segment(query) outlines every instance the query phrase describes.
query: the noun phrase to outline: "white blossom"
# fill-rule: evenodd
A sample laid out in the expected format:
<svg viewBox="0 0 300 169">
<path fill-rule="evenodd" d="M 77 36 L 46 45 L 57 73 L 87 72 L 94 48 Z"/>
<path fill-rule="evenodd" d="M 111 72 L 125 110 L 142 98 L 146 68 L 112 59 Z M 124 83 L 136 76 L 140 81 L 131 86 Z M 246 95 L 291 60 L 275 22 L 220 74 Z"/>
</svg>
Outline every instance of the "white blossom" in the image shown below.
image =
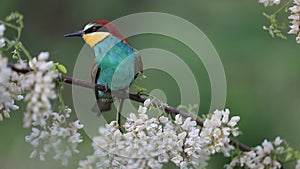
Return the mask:
<svg viewBox="0 0 300 169">
<path fill-rule="evenodd" d="M 0 24 L 0 36 L 1 38 L 4 34 L 5 29 L 6 29 L 4 25 L 2 24 Z"/>
<path fill-rule="evenodd" d="M 244 152 L 241 156 L 237 157 L 234 157 L 230 164 L 227 164 L 226 167 L 227 169 L 231 169 L 238 166 L 247 168 L 251 169 L 266 168 L 279 169 L 281 168 L 281 164 L 275 159 L 277 159 L 274 155 L 275 153 L 275 155 L 282 152 L 280 151 L 284 148 L 281 145 L 282 141 L 278 136 L 273 143 L 267 140 L 264 140 L 261 146 L 256 146 L 253 150 L 246 152 Z M 277 150 L 277 153 L 273 152 Z"/>
<path fill-rule="evenodd" d="M 275 3 L 276 5 L 280 4 L 281 0 L 259 0 L 259 3 L 262 3 L 265 7 L 274 5 Z"/>
<path fill-rule="evenodd" d="M 19 59 L 13 66 L 7 63 L 7 59 L 2 57 L 0 52 L 0 121 L 2 121 L 4 117 L 9 118 L 11 111 L 19 109 L 19 106 L 15 102 L 24 99 L 27 107 L 23 120 L 24 121 L 23 126 L 27 128 L 31 128 L 31 133 L 25 137 L 25 141 L 32 145 L 33 149 L 30 155 L 30 158 L 38 158 L 41 160 L 45 160 L 47 156 L 51 156 L 57 160 L 61 160 L 63 165 L 68 165 L 68 159 L 74 154 L 79 152 L 77 145 L 83 141 L 78 130 L 83 128 L 83 126 L 78 120 L 73 122 L 70 118 L 71 109 L 66 107 L 65 109 L 59 108 L 58 113 L 53 111 L 52 103 L 57 97 L 56 85 L 55 82 L 58 74 L 54 69 L 52 71 L 53 61 L 47 61 L 49 57 L 49 52 L 41 52 L 40 54 L 27 62 L 24 60 Z M 4 36 L 5 26 L 0 23 L 0 49 L 6 46 L 6 39 Z M 148 165 L 155 166 L 156 164 L 152 162 Z M 13 71 L 20 68 L 20 72 Z M 22 93 L 26 93 L 25 97 L 23 97 Z M 26 69 L 26 71 L 21 71 L 21 69 Z"/>
<path fill-rule="evenodd" d="M 239 116 L 234 116 L 234 118 L 233 116 L 227 124 L 228 126 L 232 127 L 236 126 L 237 122 L 241 119 L 240 118 Z"/>
<path fill-rule="evenodd" d="M 147 109 L 147 107 L 144 107 L 140 105 L 138 111 L 140 113 L 146 113 Z"/>
<path fill-rule="evenodd" d="M 53 158 L 57 160 L 61 160 L 63 165 L 68 165 L 68 159 L 75 153 L 80 153 L 77 149 L 77 145 L 82 142 L 81 136 L 78 132 L 78 129 L 84 128 L 82 124 L 80 124 L 78 120 L 74 122 L 67 122 L 67 120 L 70 116 L 66 115 L 69 113 L 59 114 L 54 111 L 48 119 L 47 119 L 50 124 L 47 126 L 37 128 L 33 126 L 31 134 L 25 137 L 25 141 L 31 144 L 34 149 L 31 154 L 29 158 L 33 158 L 37 157 L 41 160 L 45 160 L 45 155 L 53 153 Z"/>
<path fill-rule="evenodd" d="M 297 160 L 296 164 L 295 169 L 300 169 L 300 160 Z"/>
<path fill-rule="evenodd" d="M 30 68 L 34 70 L 26 74 L 26 78 L 25 83 L 21 84 L 29 91 L 25 97 L 25 101 L 27 101 L 27 108 L 23 118 L 24 123 L 24 127 L 29 127 L 32 125 L 36 126 L 38 125 L 42 127 L 46 125 L 46 121 L 53 111 L 52 110 L 51 100 L 58 98 L 56 94 L 55 89 L 54 79 L 58 77 L 58 75 L 55 71 L 50 69 L 54 63 L 51 61 L 45 61 L 48 57 L 48 53 L 42 52 L 37 58 L 33 58 L 29 63 Z"/>
<path fill-rule="evenodd" d="M 23 89 L 22 87 L 23 79 L 24 76 L 18 74 L 12 70 L 7 65 L 7 59 L 2 57 L 0 53 L 0 96 L 1 94 L 0 101 L 0 121 L 4 120 L 3 119 L 3 116 L 9 119 L 11 110 L 15 110 L 19 109 L 19 107 L 15 102 L 23 99 L 22 93 Z"/>
<path fill-rule="evenodd" d="M 266 140 L 264 140 L 263 144 L 262 142 L 263 151 L 268 154 L 270 154 L 274 149 L 273 144 L 270 142 Z"/>
<path fill-rule="evenodd" d="M 49 56 L 49 52 L 41 52 L 38 56 L 38 60 L 40 61 L 44 61 L 48 60 Z"/>
<path fill-rule="evenodd" d="M 300 21 L 300 4 L 299 0 L 294 0 L 294 6 L 290 7 L 289 10 L 291 11 L 291 15 L 287 18 L 291 20 L 291 25 L 289 26 L 290 28 L 290 32 L 289 30 L 288 34 L 295 34 L 297 35 L 296 40 L 297 43 L 300 43 L 300 37 L 299 39 L 300 35 L 299 31 Z"/>
<path fill-rule="evenodd" d="M 4 47 L 6 44 L 5 38 L 3 37 L 5 29 L 6 29 L 4 25 L 2 24 L 0 24 L 0 49 Z"/>
<path fill-rule="evenodd" d="M 175 116 L 175 120 L 174 123 L 178 125 L 181 125 L 182 123 L 182 118 L 180 114 L 178 114 Z"/>
<path fill-rule="evenodd" d="M 144 102 L 144 106 L 148 108 L 151 104 L 151 100 L 150 99 L 146 99 Z"/>
<path fill-rule="evenodd" d="M 201 140 L 201 144 L 203 148 L 204 147 L 208 154 L 214 154 L 221 151 L 227 156 L 229 156 L 229 152 L 235 148 L 229 145 L 230 140 L 229 138 L 230 134 L 232 134 L 237 137 L 239 133 L 237 128 L 236 125 L 240 118 L 237 116 L 232 117 L 228 122 L 229 117 L 228 116 L 230 112 L 227 108 L 225 111 L 221 110 L 221 111 L 217 110 L 213 113 L 212 117 L 205 120 L 203 124 L 203 127 L 200 133 Z"/>
<path fill-rule="evenodd" d="M 5 39 L 0 37 L 0 48 L 3 48 L 6 44 Z"/>
<path fill-rule="evenodd" d="M 53 158 L 61 161 L 63 165 L 68 165 L 68 160 L 74 153 L 78 153 L 77 145 L 82 142 L 81 136 L 78 132 L 78 130 L 83 128 L 83 126 L 78 120 L 73 122 L 69 119 L 70 117 L 71 109 L 67 107 L 59 113 L 53 111 L 52 106 L 52 101 L 57 98 L 55 87 L 55 79 L 59 76 L 55 71 L 50 68 L 54 65 L 52 61 L 47 61 L 49 54 L 48 52 L 41 52 L 38 56 L 29 61 L 28 65 L 32 70 L 24 75 L 21 85 L 23 90 L 28 91 L 24 99 L 27 103 L 26 111 L 23 120 L 23 126 L 27 128 L 31 127 L 32 133 L 26 136 L 25 140 L 33 146 L 33 150 L 30 156 L 32 158 L 37 157 L 41 160 L 45 160 L 47 155 L 53 154 Z M 25 66 L 24 63 L 20 62 L 21 63 L 15 66 L 19 67 Z"/>
<path fill-rule="evenodd" d="M 121 132 L 114 121 L 99 128 L 99 136 L 93 137 L 93 143 L 94 153 L 85 160 L 79 162 L 79 169 L 110 168 L 138 169 L 141 168 L 162 168 L 164 164 L 170 161 L 178 167 L 183 169 L 188 168 L 205 168 L 209 159 L 208 148 L 215 149 L 219 149 L 228 155 L 235 148 L 227 144 L 229 140 L 228 136 L 231 135 L 231 131 L 236 128 L 235 125 L 229 126 L 227 124 L 229 120 L 229 110 L 221 111 L 216 111 L 207 124 L 202 128 L 196 124 L 196 123 L 191 117 L 185 118 L 178 114 L 175 117 L 175 121 L 173 121 L 166 116 L 162 116 L 149 118 L 147 114 L 148 108 L 144 102 L 144 106 L 140 106 L 137 114 L 131 113 L 123 126 L 125 131 Z M 211 129 L 215 130 L 215 136 L 199 134 L 204 130 L 208 130 L 208 124 L 215 125 L 219 127 L 211 126 Z M 206 142 L 208 138 L 210 139 L 214 138 L 218 139 L 222 137 L 224 144 L 219 144 L 214 140 L 210 142 Z M 224 127 L 226 129 L 226 136 L 222 136 Z M 239 121 L 233 119 L 234 122 Z"/>
</svg>

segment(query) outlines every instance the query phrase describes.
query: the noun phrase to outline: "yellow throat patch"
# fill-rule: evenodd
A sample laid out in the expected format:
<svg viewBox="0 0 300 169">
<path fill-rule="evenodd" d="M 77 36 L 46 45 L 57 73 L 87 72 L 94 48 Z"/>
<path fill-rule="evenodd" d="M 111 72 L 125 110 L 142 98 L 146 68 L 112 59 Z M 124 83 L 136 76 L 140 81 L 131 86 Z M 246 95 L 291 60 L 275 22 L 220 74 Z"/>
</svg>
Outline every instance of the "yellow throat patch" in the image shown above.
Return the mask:
<svg viewBox="0 0 300 169">
<path fill-rule="evenodd" d="M 100 42 L 108 36 L 111 34 L 107 32 L 95 32 L 93 33 L 86 34 L 82 36 L 84 40 L 90 47 L 94 47 L 96 44 Z"/>
</svg>

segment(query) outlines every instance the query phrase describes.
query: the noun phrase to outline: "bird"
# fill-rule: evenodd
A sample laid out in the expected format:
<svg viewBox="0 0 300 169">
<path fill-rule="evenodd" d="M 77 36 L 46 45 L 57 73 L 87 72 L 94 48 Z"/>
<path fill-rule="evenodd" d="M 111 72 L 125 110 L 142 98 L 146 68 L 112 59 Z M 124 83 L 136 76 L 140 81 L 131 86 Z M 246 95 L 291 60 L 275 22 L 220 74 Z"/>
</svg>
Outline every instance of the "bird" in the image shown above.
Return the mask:
<svg viewBox="0 0 300 169">
<path fill-rule="evenodd" d="M 91 78 L 93 83 L 105 86 L 107 90 L 105 91 L 99 91 L 95 89 L 95 96 L 97 101 L 91 110 L 96 113 L 100 114 L 111 109 L 111 105 L 113 100 L 112 92 L 106 92 L 109 91 L 126 91 L 133 82 L 136 77 L 143 72 L 143 65 L 141 57 L 136 49 L 134 49 L 130 42 L 125 38 L 122 35 L 119 30 L 114 24 L 109 21 L 105 20 L 93 20 L 84 26 L 82 30 L 77 31 L 63 35 L 66 37 L 82 37 L 86 44 L 90 46 L 93 50 L 95 55 L 95 59 L 93 64 L 91 67 Z M 121 100 L 120 104 L 123 104 L 123 100 Z"/>
</svg>

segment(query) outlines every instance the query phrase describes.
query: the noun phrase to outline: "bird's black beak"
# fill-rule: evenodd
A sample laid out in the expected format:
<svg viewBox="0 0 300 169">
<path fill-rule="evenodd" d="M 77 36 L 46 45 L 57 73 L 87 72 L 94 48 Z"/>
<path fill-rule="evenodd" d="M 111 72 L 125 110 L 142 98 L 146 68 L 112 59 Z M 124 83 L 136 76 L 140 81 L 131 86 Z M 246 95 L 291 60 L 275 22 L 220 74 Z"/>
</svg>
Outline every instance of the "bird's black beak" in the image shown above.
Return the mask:
<svg viewBox="0 0 300 169">
<path fill-rule="evenodd" d="M 75 32 L 69 33 L 64 35 L 64 37 L 70 37 L 77 36 L 81 36 L 85 33 L 84 32 L 83 30 L 80 30 Z"/>
</svg>

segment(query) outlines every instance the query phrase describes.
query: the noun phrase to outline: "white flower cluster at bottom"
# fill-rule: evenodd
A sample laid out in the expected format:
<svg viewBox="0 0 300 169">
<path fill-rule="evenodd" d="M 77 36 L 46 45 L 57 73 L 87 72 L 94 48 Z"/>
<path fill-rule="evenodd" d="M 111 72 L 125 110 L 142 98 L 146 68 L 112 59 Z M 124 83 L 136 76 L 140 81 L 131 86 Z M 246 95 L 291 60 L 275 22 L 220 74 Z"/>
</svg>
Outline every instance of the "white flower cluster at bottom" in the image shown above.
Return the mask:
<svg viewBox="0 0 300 169">
<path fill-rule="evenodd" d="M 248 152 L 244 152 L 242 156 L 238 157 L 236 157 L 232 160 L 230 164 L 226 165 L 226 169 L 232 169 L 237 166 L 244 167 L 251 169 L 261 169 L 265 168 L 276 169 L 280 169 L 281 165 L 278 161 L 274 159 L 274 155 L 279 154 L 283 152 L 285 148 L 282 145 L 281 147 L 282 141 L 278 136 L 273 143 L 269 141 L 265 140 L 264 140 L 261 146 L 257 146 L 254 150 Z"/>
<path fill-rule="evenodd" d="M 197 125 L 190 117 L 185 119 L 180 115 L 175 115 L 175 121 L 169 119 L 168 117 L 162 116 L 155 118 L 149 118 L 147 113 L 149 99 L 144 105 L 139 107 L 138 115 L 131 113 L 123 127 L 125 131 L 121 132 L 114 121 L 104 127 L 99 127 L 99 136 L 93 138 L 93 142 L 94 154 L 89 156 L 84 161 L 80 161 L 79 166 L 80 169 L 103 169 L 108 168 L 115 169 L 119 168 L 126 169 L 136 169 L 145 168 L 158 169 L 162 168 L 164 164 L 170 161 L 181 169 L 194 168 L 203 168 L 207 165 L 207 161 L 210 155 L 216 152 L 220 152 L 225 148 L 229 141 L 228 136 L 234 133 L 238 135 L 235 126 L 239 118 L 236 117 L 229 119 L 229 111 L 215 111 L 213 115 L 205 122 L 202 128 Z M 230 147 L 230 150 L 234 148 Z"/>
</svg>

